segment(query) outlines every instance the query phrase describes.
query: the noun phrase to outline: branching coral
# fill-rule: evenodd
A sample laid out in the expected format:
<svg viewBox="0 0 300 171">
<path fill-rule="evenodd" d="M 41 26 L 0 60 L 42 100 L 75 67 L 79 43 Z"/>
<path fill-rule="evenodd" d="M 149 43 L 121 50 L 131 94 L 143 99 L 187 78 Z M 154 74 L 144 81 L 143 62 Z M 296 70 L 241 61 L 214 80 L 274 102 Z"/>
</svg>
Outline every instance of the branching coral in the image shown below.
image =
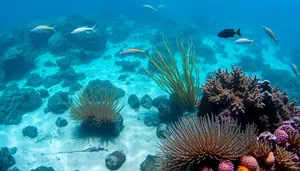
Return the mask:
<svg viewBox="0 0 300 171">
<path fill-rule="evenodd" d="M 225 117 L 236 119 L 244 125 L 249 122 L 254 123 L 258 126 L 259 132 L 268 131 L 266 130 L 274 131 L 277 127 L 281 125 L 284 120 L 290 119 L 295 107 L 295 102 L 290 103 L 288 98 L 285 92 L 279 92 L 277 87 L 272 88 L 268 81 L 260 82 L 257 77 L 250 78 L 243 73 L 241 68 L 234 67 L 234 65 L 231 73 L 227 69 L 224 71 L 220 69 L 216 71 L 215 76 L 211 76 L 203 87 L 203 95 L 201 99 L 198 103 L 199 116 L 207 113 L 211 113 L 218 115 L 228 111 L 225 113 L 230 113 L 230 117 Z"/>
<path fill-rule="evenodd" d="M 91 88 L 82 91 L 73 97 L 70 112 L 72 118 L 92 126 L 100 127 L 103 124 L 108 124 L 120 121 L 120 113 L 124 106 L 124 102 L 122 105 L 120 98 L 116 100 L 115 95 L 116 90 L 111 89 L 110 91 L 98 91 Z"/>
<path fill-rule="evenodd" d="M 158 170 L 163 170 L 172 171 L 179 170 L 190 164 L 199 163 L 206 159 L 223 160 L 236 160 L 253 150 L 256 142 L 256 135 L 255 133 L 256 129 L 254 125 L 247 125 L 245 131 L 241 131 L 241 128 L 236 121 L 221 121 L 215 116 L 206 115 L 205 117 L 188 117 L 182 118 L 170 127 L 170 135 L 166 134 L 166 138 L 161 140 L 161 144 L 159 145 L 161 152 L 157 153 L 159 157 L 157 161 Z"/>
<path fill-rule="evenodd" d="M 167 52 L 167 56 L 165 56 L 154 47 L 155 55 L 153 56 L 147 55 L 149 59 L 149 62 L 153 64 L 154 68 L 158 71 L 157 74 L 152 73 L 148 70 L 145 69 L 146 73 L 158 84 L 160 88 L 172 96 L 177 103 L 183 108 L 189 111 L 193 110 L 200 93 L 199 89 L 200 85 L 199 68 L 194 60 L 195 54 L 194 46 L 192 42 L 189 45 L 187 50 L 185 47 L 182 39 L 177 38 L 177 46 L 180 54 L 181 60 L 181 64 L 178 64 L 173 53 L 172 53 L 166 40 L 163 38 L 165 49 Z M 182 68 L 183 73 L 180 72 Z M 166 60 L 168 57 L 169 61 Z"/>
</svg>

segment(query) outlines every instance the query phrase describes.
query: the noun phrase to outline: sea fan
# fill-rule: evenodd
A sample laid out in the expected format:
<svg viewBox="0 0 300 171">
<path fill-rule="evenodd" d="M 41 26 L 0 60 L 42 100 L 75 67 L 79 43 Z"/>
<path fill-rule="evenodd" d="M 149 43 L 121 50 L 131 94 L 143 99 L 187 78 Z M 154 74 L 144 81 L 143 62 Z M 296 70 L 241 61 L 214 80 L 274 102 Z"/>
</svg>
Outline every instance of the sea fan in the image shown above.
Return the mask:
<svg viewBox="0 0 300 171">
<path fill-rule="evenodd" d="M 236 160 L 252 151 L 256 142 L 256 136 L 255 132 L 256 128 L 254 125 L 247 125 L 245 131 L 241 131 L 241 128 L 236 121 L 221 121 L 215 116 L 206 115 L 205 117 L 188 117 L 182 118 L 170 128 L 170 135 L 165 134 L 166 138 L 161 140 L 159 147 L 161 152 L 157 153 L 159 157 L 157 161 L 158 170 L 175 171 L 195 162 L 199 163 L 207 158 L 218 160 Z"/>
</svg>

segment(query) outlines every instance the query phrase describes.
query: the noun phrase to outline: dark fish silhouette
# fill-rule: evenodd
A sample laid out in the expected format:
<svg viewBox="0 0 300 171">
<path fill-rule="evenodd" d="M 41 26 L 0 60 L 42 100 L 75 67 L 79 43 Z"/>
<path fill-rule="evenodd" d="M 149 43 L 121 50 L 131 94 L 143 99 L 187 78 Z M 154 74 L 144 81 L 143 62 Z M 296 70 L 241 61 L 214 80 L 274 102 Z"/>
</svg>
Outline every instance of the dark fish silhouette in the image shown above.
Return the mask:
<svg viewBox="0 0 300 171">
<path fill-rule="evenodd" d="M 239 35 L 240 36 L 241 36 L 240 29 L 241 31 L 240 27 L 237 31 L 234 31 L 234 29 L 225 29 L 220 32 L 219 32 L 217 36 L 220 37 L 225 38 L 234 37 L 235 34 Z"/>
</svg>

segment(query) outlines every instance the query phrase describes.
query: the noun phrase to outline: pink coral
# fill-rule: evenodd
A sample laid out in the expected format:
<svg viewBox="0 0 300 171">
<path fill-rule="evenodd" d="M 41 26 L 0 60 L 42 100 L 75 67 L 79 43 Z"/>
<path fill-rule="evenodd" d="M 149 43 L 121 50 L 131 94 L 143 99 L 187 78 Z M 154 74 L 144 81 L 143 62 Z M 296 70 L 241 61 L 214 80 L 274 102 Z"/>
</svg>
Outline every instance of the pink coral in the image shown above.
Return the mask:
<svg viewBox="0 0 300 171">
<path fill-rule="evenodd" d="M 220 162 L 218 166 L 218 171 L 234 171 L 234 167 L 233 163 L 229 160 L 224 160 Z"/>
<path fill-rule="evenodd" d="M 256 171 L 256 170 L 259 166 L 257 161 L 254 157 L 250 155 L 247 155 L 240 158 L 240 165 L 246 167 L 248 169 L 250 170 L 248 171 Z"/>
<path fill-rule="evenodd" d="M 213 171 L 213 168 L 208 167 L 205 167 L 198 169 L 198 171 Z"/>
<path fill-rule="evenodd" d="M 287 146 L 285 145 L 288 143 L 288 139 L 289 137 L 287 133 L 283 130 L 279 129 L 277 129 L 274 133 L 274 134 L 276 137 L 276 143 L 279 145 Z"/>
</svg>

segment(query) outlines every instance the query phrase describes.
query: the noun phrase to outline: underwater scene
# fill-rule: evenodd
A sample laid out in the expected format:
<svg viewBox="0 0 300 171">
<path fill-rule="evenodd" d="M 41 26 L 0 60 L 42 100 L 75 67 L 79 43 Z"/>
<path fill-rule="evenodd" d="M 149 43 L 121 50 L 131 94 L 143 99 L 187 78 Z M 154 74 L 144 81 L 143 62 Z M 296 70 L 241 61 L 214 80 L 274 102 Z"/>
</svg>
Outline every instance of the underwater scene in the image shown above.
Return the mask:
<svg viewBox="0 0 300 171">
<path fill-rule="evenodd" d="M 125 171 L 300 171 L 300 70 L 300 41 L 299 19 L 300 1 L 265 0 L 241 1 L 237 0 L 227 1 L 191 0 L 187 1 L 155 0 L 129 0 L 115 1 L 87 0 L 33 1 L 2 1 L 0 10 L 0 171 L 108 171 L 112 170 Z"/>
</svg>

